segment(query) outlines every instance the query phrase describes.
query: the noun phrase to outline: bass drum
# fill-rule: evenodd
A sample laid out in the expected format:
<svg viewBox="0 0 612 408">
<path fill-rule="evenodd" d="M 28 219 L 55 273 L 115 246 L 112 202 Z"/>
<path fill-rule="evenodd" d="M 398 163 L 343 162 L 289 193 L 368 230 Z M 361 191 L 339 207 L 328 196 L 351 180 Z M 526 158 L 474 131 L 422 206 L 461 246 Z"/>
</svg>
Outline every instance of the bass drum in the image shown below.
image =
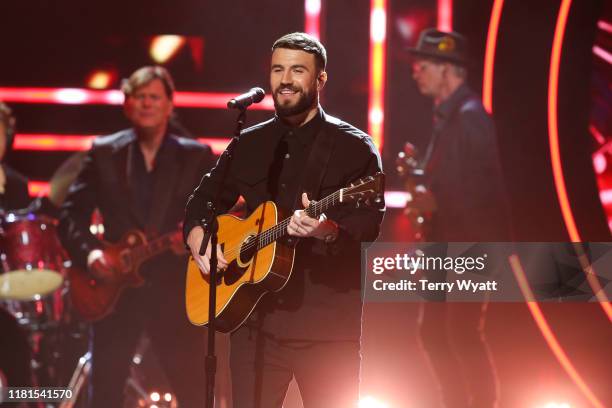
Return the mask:
<svg viewBox="0 0 612 408">
<path fill-rule="evenodd" d="M 0 276 L 0 307 L 3 307 L 15 317 L 20 324 L 37 330 L 59 324 L 64 311 L 64 299 L 66 291 L 65 270 L 66 255 L 61 245 L 56 232 L 56 221 L 50 218 L 33 214 L 15 214 L 11 213 L 3 217 L 0 227 L 0 258 L 2 269 Z"/>
<path fill-rule="evenodd" d="M 0 256 L 3 272 L 0 276 L 0 298 L 19 300 L 29 300 L 49 294 L 59 288 L 64 279 L 62 270 L 66 256 L 56 233 L 56 221 L 48 217 L 31 214 L 22 215 L 9 213 L 2 220 L 0 227 Z"/>
</svg>

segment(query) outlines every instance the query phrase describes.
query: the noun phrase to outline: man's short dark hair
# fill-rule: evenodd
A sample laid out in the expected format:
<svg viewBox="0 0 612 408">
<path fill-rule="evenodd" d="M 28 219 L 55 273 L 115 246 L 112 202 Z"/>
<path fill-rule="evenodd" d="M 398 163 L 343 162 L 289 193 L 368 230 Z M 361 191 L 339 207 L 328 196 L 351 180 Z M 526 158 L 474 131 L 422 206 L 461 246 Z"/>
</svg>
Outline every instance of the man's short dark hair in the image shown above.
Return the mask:
<svg viewBox="0 0 612 408">
<path fill-rule="evenodd" d="M 159 79 L 163 85 L 168 98 L 172 100 L 175 89 L 173 80 L 169 72 L 164 67 L 158 66 L 146 66 L 137 70 L 127 79 L 123 81 L 121 89 L 126 97 L 130 96 L 138 89 L 148 84 L 154 80 Z"/>
<path fill-rule="evenodd" d="M 278 48 L 301 50 L 314 55 L 316 63 L 316 68 L 320 71 L 324 71 L 327 63 L 327 56 L 325 47 L 317 39 L 310 35 L 302 32 L 296 32 L 287 34 L 275 41 L 272 48 L 272 52 Z"/>
</svg>

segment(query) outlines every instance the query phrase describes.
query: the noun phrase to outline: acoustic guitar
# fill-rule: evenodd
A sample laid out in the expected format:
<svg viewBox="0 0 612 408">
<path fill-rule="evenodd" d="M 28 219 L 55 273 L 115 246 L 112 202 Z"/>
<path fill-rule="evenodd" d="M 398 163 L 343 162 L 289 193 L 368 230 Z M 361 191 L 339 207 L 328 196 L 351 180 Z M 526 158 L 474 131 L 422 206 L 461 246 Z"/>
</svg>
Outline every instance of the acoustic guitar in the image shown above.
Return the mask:
<svg viewBox="0 0 612 408">
<path fill-rule="evenodd" d="M 149 241 L 143 232 L 136 230 L 132 230 L 127 232 L 117 244 L 106 244 L 103 250 L 106 258 L 109 262 L 114 274 L 109 280 L 100 280 L 77 268 L 69 268 L 68 273 L 70 281 L 70 291 L 72 304 L 83 319 L 87 321 L 94 321 L 99 320 L 111 313 L 123 290 L 128 287 L 138 287 L 143 285 L 145 280 L 138 271 L 142 263 L 155 256 L 169 250 L 178 255 L 182 255 L 186 253 L 183 243 L 182 235 L 178 230 Z"/>
<path fill-rule="evenodd" d="M 229 265 L 225 271 L 217 274 L 217 292 L 215 313 L 217 330 L 226 333 L 236 330 L 249 316 L 262 296 L 267 293 L 280 291 L 290 279 L 295 251 L 295 244 L 291 242 L 287 232 L 290 217 L 279 220 L 280 216 L 274 201 L 263 202 L 247 219 L 241 219 L 231 215 L 222 215 L 216 218 L 219 225 L 218 242 Z M 378 173 L 373 176 L 366 177 L 318 201 L 311 201 L 309 207 L 304 210 L 308 216 L 317 219 L 328 209 L 344 203 L 354 203 L 358 206 L 374 202 L 381 203 L 384 190 L 384 174 Z M 191 257 L 188 263 L 186 289 L 186 308 L 188 317 L 192 324 L 199 326 L 209 324 L 209 275 L 201 272 L 196 262 Z"/>
</svg>

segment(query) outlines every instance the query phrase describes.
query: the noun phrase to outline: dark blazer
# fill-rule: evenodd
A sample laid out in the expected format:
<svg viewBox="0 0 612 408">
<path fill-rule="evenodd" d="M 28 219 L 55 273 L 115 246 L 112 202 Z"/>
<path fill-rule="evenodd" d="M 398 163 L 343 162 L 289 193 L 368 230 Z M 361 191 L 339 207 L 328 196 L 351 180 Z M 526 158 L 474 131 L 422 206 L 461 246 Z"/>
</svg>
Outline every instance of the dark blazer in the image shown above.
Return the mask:
<svg viewBox="0 0 612 408">
<path fill-rule="evenodd" d="M 163 148 L 167 150 L 156 165 L 156 175 L 150 219 L 146 225 L 142 214 L 138 211 L 134 201 L 134 191 L 130 188 L 129 165 L 134 149 L 138 148 L 134 131 L 127 129 L 114 134 L 96 139 L 85 160 L 83 168 L 77 179 L 72 185 L 61 211 L 59 230 L 61 240 L 75 263 L 81 267 L 85 266 L 88 253 L 92 250 L 101 247 L 101 243 L 89 231 L 92 213 L 97 207 L 103 217 L 105 230 L 104 237 L 108 242 L 117 242 L 129 229 L 140 229 L 151 235 L 164 234 L 177 228 L 183 217 L 186 200 L 193 188 L 197 184 L 202 173 L 210 168 L 214 162 L 214 157 L 209 147 L 192 140 L 171 135 L 167 136 Z"/>
<path fill-rule="evenodd" d="M 5 173 L 6 178 L 5 193 L 6 194 L 0 195 L 0 210 L 7 211 L 21 209 L 27 207 L 30 201 L 28 190 L 28 180 L 22 175 L 5 164 L 3 162 L 1 165 Z"/>
<path fill-rule="evenodd" d="M 509 213 L 499 156 L 497 140 L 493 121 L 484 108 L 478 97 L 466 85 L 462 85 L 451 97 L 440 105 L 435 111 L 436 119 L 434 126 L 435 149 L 426 170 L 430 187 L 439 209 L 433 214 L 431 235 L 427 239 L 438 242 L 457 241 L 506 241 L 510 239 Z"/>
</svg>

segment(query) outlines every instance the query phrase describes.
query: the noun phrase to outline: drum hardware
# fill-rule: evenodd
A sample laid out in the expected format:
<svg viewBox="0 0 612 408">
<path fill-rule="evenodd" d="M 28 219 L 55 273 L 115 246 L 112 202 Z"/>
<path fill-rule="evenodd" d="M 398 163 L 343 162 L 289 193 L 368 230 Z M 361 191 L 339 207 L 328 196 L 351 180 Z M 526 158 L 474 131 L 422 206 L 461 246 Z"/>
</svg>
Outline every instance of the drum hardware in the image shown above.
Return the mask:
<svg viewBox="0 0 612 408">
<path fill-rule="evenodd" d="M 73 398 L 69 400 L 66 400 L 60 403 L 58 408 L 73 408 L 79 399 L 84 386 L 87 384 L 89 379 L 92 365 L 92 358 L 91 353 L 89 350 L 80 358 L 73 374 L 67 386 L 73 391 Z M 86 402 L 85 405 L 89 405 Z"/>
</svg>

